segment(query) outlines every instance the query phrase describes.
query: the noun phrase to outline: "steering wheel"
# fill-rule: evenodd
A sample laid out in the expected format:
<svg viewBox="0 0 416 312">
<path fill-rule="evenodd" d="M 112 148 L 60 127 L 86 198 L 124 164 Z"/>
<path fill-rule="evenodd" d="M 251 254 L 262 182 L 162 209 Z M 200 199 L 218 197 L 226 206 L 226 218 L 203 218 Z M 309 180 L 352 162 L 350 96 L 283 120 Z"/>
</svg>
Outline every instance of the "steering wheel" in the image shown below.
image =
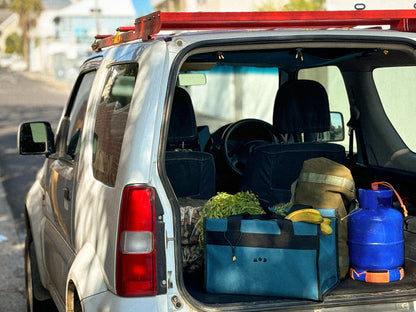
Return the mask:
<svg viewBox="0 0 416 312">
<path fill-rule="evenodd" d="M 243 119 L 229 125 L 224 131 L 221 137 L 221 150 L 228 166 L 236 173 L 240 176 L 243 174 L 250 152 L 254 147 L 265 143 L 266 142 L 278 143 L 282 142 L 282 138 L 278 135 L 272 126 L 268 123 L 264 121 L 256 119 Z"/>
</svg>

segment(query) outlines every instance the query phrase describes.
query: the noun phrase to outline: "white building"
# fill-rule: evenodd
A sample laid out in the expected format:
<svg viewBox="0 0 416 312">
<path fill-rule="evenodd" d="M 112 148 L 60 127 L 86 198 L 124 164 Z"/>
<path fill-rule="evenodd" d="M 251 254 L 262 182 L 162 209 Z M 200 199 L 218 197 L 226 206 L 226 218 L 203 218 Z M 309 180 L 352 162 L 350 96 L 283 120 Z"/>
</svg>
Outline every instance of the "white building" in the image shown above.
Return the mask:
<svg viewBox="0 0 416 312">
<path fill-rule="evenodd" d="M 392 1 L 380 0 L 362 0 L 364 1 L 356 0 L 326 0 L 326 10 L 354 10 L 357 5 L 359 8 L 369 10 L 395 9 L 414 9 L 415 1 L 405 0 L 396 0 Z"/>
<path fill-rule="evenodd" d="M 164 11 L 186 11 L 190 12 L 195 11 L 218 11 L 222 12 L 233 11 L 255 11 L 265 3 L 270 3 L 277 7 L 281 7 L 289 1 L 287 0 L 215 0 L 151 0 L 152 7 L 159 8 Z M 357 8 L 370 10 L 389 9 L 415 9 L 415 1 L 405 0 L 385 1 L 387 0 L 326 0 L 326 10 L 355 10 L 358 3 Z"/>
<path fill-rule="evenodd" d="M 59 0 L 67 3 L 61 6 L 45 6 L 45 2 L 56 4 L 56 0 L 44 1 L 44 8 L 38 21 L 37 27 L 31 33 L 32 40 L 36 38 L 39 43 L 31 45 L 31 71 L 36 71 L 43 72 L 60 80 L 72 82 L 75 78 L 78 72 L 81 62 L 86 56 L 92 52 L 91 48 L 95 35 L 100 34 L 110 34 L 114 33 L 117 27 L 125 25 L 134 25 L 135 13 L 135 9 L 131 0 L 79 0 L 77 1 Z"/>
<path fill-rule="evenodd" d="M 151 5 L 155 8 L 159 8 L 163 11 L 183 11 L 187 12 L 200 11 L 218 11 L 223 12 L 238 11 L 257 11 L 260 6 L 266 1 L 264 0 L 196 0 L 151 0 Z M 274 0 L 273 4 L 277 6 L 283 6 L 288 0 Z"/>
<path fill-rule="evenodd" d="M 14 33 L 19 33 L 21 32 L 19 28 L 18 29 L 19 16 L 15 13 L 8 9 L 0 9 L 0 53 L 4 52 L 6 47 L 6 40 L 8 36 Z"/>
</svg>

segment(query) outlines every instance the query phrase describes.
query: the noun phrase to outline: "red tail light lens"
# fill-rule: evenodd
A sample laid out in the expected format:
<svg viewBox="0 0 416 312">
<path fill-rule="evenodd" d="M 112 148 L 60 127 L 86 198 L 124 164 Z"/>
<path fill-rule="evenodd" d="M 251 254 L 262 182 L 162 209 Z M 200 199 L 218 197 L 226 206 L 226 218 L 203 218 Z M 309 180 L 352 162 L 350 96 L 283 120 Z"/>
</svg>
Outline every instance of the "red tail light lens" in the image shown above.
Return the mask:
<svg viewBox="0 0 416 312">
<path fill-rule="evenodd" d="M 149 296 L 156 295 L 157 291 L 156 276 L 156 246 L 155 242 L 156 232 L 155 193 L 153 188 L 149 187 L 135 186 L 129 186 L 124 189 L 120 209 L 118 236 L 116 268 L 116 290 L 118 295 L 127 297 L 138 296 Z"/>
</svg>

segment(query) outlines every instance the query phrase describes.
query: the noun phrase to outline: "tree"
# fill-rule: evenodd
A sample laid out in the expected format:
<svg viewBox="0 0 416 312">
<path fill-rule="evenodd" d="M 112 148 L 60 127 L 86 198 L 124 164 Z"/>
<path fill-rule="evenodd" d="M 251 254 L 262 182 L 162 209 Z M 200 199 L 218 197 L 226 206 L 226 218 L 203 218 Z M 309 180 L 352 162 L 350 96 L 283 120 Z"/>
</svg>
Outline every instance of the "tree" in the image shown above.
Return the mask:
<svg viewBox="0 0 416 312">
<path fill-rule="evenodd" d="M 291 0 L 291 1 L 283 6 L 283 10 L 290 11 L 302 11 L 300 10 L 306 11 L 310 11 L 323 10 L 325 7 L 325 0 Z"/>
<path fill-rule="evenodd" d="M 8 53 L 14 53 L 21 54 L 23 53 L 22 42 L 22 37 L 15 33 L 13 33 L 6 38 L 6 45 L 5 52 Z"/>
<path fill-rule="evenodd" d="M 10 8 L 19 15 L 19 24 L 22 29 L 23 51 L 23 56 L 25 60 L 28 67 L 29 67 L 29 42 L 30 44 L 29 32 L 32 27 L 36 26 L 37 20 L 42 10 L 42 0 L 12 0 L 10 4 Z"/>
<path fill-rule="evenodd" d="M 281 10 L 286 11 L 306 11 L 325 10 L 325 0 L 291 0 L 283 6 L 277 5 L 274 0 L 265 0 L 257 9 L 260 11 L 277 11 Z"/>
</svg>

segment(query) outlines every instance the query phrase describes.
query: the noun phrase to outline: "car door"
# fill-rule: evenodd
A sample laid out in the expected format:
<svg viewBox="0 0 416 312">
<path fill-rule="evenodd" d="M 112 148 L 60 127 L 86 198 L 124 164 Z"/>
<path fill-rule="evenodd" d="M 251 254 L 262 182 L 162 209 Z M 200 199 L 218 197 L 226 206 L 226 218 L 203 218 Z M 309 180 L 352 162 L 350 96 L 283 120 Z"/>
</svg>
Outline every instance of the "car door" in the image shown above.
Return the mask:
<svg viewBox="0 0 416 312">
<path fill-rule="evenodd" d="M 48 269 L 52 288 L 58 293 L 61 300 L 65 300 L 66 282 L 66 277 L 75 255 L 72 242 L 73 224 L 73 195 L 75 175 L 79 158 L 80 140 L 82 130 L 88 101 L 91 91 L 96 72 L 95 70 L 90 70 L 85 72 L 81 73 L 75 85 L 66 110 L 61 120 L 56 139 L 56 154 L 50 157 L 49 165 L 48 188 L 47 187 L 50 210 L 49 214 L 51 217 L 47 219 L 44 229 L 45 251 L 45 264 Z"/>
</svg>

